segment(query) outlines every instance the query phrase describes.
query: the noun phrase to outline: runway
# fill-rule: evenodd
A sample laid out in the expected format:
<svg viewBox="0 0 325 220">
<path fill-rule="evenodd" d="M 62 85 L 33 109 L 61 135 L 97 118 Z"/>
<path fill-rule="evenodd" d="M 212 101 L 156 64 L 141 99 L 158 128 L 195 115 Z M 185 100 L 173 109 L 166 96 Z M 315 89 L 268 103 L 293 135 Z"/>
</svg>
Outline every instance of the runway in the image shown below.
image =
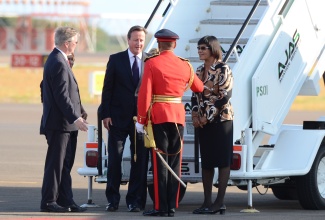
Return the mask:
<svg viewBox="0 0 325 220">
<path fill-rule="evenodd" d="M 106 202 L 105 191 L 105 184 L 93 183 L 93 202 L 101 207 L 89 208 L 85 213 L 65 213 L 61 214 L 45 213 L 39 212 L 40 196 L 45 156 L 47 147 L 44 136 L 39 135 L 39 125 L 42 109 L 40 104 L 0 104 L 0 215 L 0 219 L 87 219 L 91 220 L 104 219 L 149 219 L 140 213 L 132 213 L 128 212 L 125 202 L 125 197 L 127 185 L 121 186 L 121 200 L 119 210 L 113 213 L 109 213 L 105 211 Z M 203 200 L 203 191 L 202 184 L 198 183 L 196 184 L 188 184 L 186 193 L 175 215 L 174 219 L 213 219 L 221 217 L 224 219 L 298 219 L 323 219 L 325 215 L 325 211 L 318 211 L 304 210 L 300 207 L 299 202 L 294 200 L 288 201 L 279 200 L 275 198 L 271 190 L 266 191 L 262 186 L 258 188 L 261 193 L 267 193 L 261 196 L 254 188 L 253 201 L 253 207 L 260 212 L 254 213 L 243 213 L 242 210 L 247 208 L 247 196 L 246 191 L 242 191 L 235 187 L 228 187 L 225 202 L 227 206 L 227 211 L 225 216 L 205 215 L 193 215 L 191 211 L 200 206 Z M 87 203 L 87 178 L 79 175 L 76 170 L 83 165 L 83 144 L 87 139 L 87 134 L 80 132 L 77 153 L 72 175 L 75 201 L 79 204 Z M 296 123 L 301 124 L 303 120 L 316 120 L 321 116 L 323 112 L 308 112 L 301 111 L 297 112 L 290 112 L 284 123 Z M 96 117 L 97 105 L 85 105 L 85 108 L 89 115 L 88 123 L 92 124 L 97 124 Z M 152 201 L 148 195 L 147 209 L 152 209 Z M 217 190 L 215 187 L 214 192 L 214 196 L 216 196 Z"/>
</svg>

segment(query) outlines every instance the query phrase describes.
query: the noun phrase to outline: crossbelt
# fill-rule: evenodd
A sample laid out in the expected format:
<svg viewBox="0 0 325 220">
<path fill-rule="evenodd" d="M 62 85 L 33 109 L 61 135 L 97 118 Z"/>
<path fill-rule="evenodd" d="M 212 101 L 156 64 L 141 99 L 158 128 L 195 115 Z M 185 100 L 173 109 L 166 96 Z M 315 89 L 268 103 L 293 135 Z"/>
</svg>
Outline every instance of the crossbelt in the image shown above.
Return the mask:
<svg viewBox="0 0 325 220">
<path fill-rule="evenodd" d="M 153 95 L 152 103 L 158 102 L 173 103 L 181 103 L 182 101 L 182 97 L 167 96 L 165 95 Z"/>
</svg>

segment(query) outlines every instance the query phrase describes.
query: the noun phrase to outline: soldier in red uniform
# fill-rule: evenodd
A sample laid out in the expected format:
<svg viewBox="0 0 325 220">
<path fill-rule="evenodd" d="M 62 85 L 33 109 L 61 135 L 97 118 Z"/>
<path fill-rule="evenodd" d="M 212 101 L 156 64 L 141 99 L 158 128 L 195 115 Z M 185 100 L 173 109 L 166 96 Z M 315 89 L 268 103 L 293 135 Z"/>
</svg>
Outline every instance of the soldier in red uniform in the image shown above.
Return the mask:
<svg viewBox="0 0 325 220">
<path fill-rule="evenodd" d="M 148 111 L 152 103 L 150 118 L 151 116 L 154 138 L 157 149 L 176 174 L 180 177 L 181 160 L 185 119 L 185 111 L 184 106 L 181 102 L 182 97 L 187 88 L 190 87 L 192 91 L 197 92 L 203 91 L 203 84 L 193 71 L 192 67 L 188 60 L 175 55 L 173 51 L 176 46 L 176 39 L 179 39 L 178 35 L 167 29 L 162 29 L 155 34 L 157 40 L 160 53 L 149 58 L 145 61 L 145 65 L 143 79 L 138 96 L 138 111 L 136 127 L 139 133 L 144 133 L 143 126 L 147 123 L 148 117 Z M 152 148 L 152 163 L 154 183 L 154 209 L 143 213 L 144 216 L 174 216 L 175 210 L 178 206 L 178 200 L 180 184 L 176 178 L 170 173 L 162 162 L 157 156 L 154 148 Z"/>
</svg>

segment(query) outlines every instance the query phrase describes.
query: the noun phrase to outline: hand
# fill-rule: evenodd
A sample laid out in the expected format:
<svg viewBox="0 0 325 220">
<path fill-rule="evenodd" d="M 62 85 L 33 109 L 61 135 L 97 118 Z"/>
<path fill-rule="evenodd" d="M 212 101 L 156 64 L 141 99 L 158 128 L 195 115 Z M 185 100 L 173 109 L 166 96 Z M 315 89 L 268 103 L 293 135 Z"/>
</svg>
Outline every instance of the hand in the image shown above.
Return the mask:
<svg viewBox="0 0 325 220">
<path fill-rule="evenodd" d="M 112 122 L 111 118 L 107 118 L 103 119 L 103 126 L 108 130 L 110 130 L 109 126 L 113 125 L 112 124 Z"/>
<path fill-rule="evenodd" d="M 80 117 L 74 122 L 78 129 L 79 130 L 83 131 L 87 131 L 88 129 L 87 124 L 89 123 L 81 117 Z"/>
<path fill-rule="evenodd" d="M 84 111 L 83 113 L 82 111 L 82 116 L 81 117 L 85 120 L 87 120 L 88 114 Z"/>
<path fill-rule="evenodd" d="M 144 133 L 144 125 L 137 122 L 136 122 L 135 126 L 138 133 Z"/>
<path fill-rule="evenodd" d="M 204 127 L 202 126 L 198 117 L 193 117 L 192 120 L 193 125 L 195 128 L 202 127 L 200 128 Z"/>
<path fill-rule="evenodd" d="M 206 125 L 208 121 L 207 122 L 207 118 L 205 114 L 204 116 L 199 118 L 200 122 L 200 124 L 203 128 L 203 125 Z"/>
<path fill-rule="evenodd" d="M 200 127 L 202 128 L 203 126 L 201 122 L 199 117 L 199 113 L 195 111 L 192 111 L 192 122 L 194 127 L 196 128 Z"/>
</svg>

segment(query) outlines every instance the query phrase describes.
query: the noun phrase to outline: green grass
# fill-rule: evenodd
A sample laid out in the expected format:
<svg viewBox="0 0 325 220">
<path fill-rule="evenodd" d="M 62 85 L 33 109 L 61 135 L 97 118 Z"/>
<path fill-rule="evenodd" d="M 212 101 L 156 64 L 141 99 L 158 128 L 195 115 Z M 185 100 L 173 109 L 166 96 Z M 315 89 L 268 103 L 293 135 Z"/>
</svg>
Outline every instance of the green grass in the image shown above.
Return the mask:
<svg viewBox="0 0 325 220">
<path fill-rule="evenodd" d="M 20 68 L 0 67 L 0 103 L 40 103 L 40 90 L 39 85 L 42 79 L 42 73 L 43 69 L 41 68 L 34 69 Z M 82 101 L 85 104 L 100 104 L 100 97 L 91 97 L 89 93 L 89 74 L 93 71 L 105 71 L 105 66 L 101 67 L 93 66 L 94 67 L 75 66 L 73 69 L 78 82 Z M 300 96 L 296 98 L 290 110 L 325 111 L 325 90 L 323 81 L 320 81 L 321 93 L 317 96 Z"/>
<path fill-rule="evenodd" d="M 0 103 L 40 103 L 40 88 L 39 86 L 42 79 L 42 73 L 43 69 L 41 68 L 34 69 L 18 68 L 0 67 Z M 96 97 L 91 98 L 88 89 L 88 84 L 89 74 L 93 71 L 105 71 L 105 67 L 79 67 L 77 65 L 74 69 L 74 74 L 77 79 L 79 86 L 81 97 L 83 103 L 89 103 L 98 104 L 100 100 Z"/>
</svg>

